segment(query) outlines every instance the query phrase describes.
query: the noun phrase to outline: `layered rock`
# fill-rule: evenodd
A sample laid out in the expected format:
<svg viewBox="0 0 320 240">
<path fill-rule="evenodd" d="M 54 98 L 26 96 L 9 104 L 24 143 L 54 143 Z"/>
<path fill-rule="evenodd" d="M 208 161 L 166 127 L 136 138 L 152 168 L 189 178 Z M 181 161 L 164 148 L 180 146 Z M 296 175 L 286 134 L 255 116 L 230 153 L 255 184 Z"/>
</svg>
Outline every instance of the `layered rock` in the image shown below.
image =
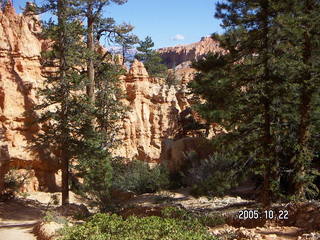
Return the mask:
<svg viewBox="0 0 320 240">
<path fill-rule="evenodd" d="M 200 41 L 192 44 L 186 45 L 181 45 L 173 47 L 163 48 L 159 49 L 158 51 L 166 64 L 170 68 L 175 68 L 180 65 L 180 68 L 187 68 L 193 60 L 197 60 L 201 58 L 210 52 L 216 53 L 217 52 L 224 52 L 219 46 L 219 42 L 210 37 L 203 37 Z"/>
<path fill-rule="evenodd" d="M 39 23 L 36 18 L 28 12 L 24 15 L 17 15 L 10 2 L 2 13 L 0 10 L 0 128 L 3 136 L 1 140 L 2 149 L 6 149 L 6 155 L 10 160 L 10 166 L 14 168 L 33 169 L 35 177 L 32 180 L 35 186 L 40 186 L 40 189 L 49 190 L 55 188 L 55 174 L 56 168 L 45 155 L 44 153 L 36 152 L 29 149 L 31 136 L 38 131 L 37 126 L 30 127 L 35 113 L 31 110 L 38 100 L 36 96 L 36 89 L 42 84 L 43 80 L 41 72 L 40 55 L 42 47 L 42 42 L 37 36 Z"/>
<path fill-rule="evenodd" d="M 167 138 L 171 138 L 176 134 L 179 112 L 184 108 L 188 106 L 188 100 L 183 95 L 179 94 L 175 87 L 166 85 L 163 78 L 150 78 L 146 70 L 141 62 L 135 60 L 130 69 L 128 74 L 124 79 L 124 89 L 127 96 L 125 103 L 130 109 L 128 116 L 123 122 L 123 140 L 118 152 L 123 156 L 130 159 L 134 158 L 145 161 L 152 162 L 159 162 L 160 156 L 162 149 L 162 141 Z M 185 99 L 180 99 L 181 96 Z"/>
<path fill-rule="evenodd" d="M 189 108 L 194 100 L 192 95 L 188 94 L 187 88 L 185 84 L 181 84 L 178 86 L 168 86 L 163 78 L 150 78 L 143 64 L 135 59 L 126 77 L 124 77 L 123 88 L 127 97 L 124 102 L 128 106 L 130 110 L 122 123 L 123 132 L 119 133 L 122 137 L 121 145 L 116 153 L 129 159 L 136 159 L 153 163 L 166 162 L 168 167 L 174 172 L 180 169 L 184 164 L 186 154 L 191 151 L 195 152 L 202 158 L 208 157 L 210 151 L 203 149 L 208 142 L 204 137 L 210 138 L 223 131 L 213 124 L 208 124 L 197 114 Z"/>
</svg>

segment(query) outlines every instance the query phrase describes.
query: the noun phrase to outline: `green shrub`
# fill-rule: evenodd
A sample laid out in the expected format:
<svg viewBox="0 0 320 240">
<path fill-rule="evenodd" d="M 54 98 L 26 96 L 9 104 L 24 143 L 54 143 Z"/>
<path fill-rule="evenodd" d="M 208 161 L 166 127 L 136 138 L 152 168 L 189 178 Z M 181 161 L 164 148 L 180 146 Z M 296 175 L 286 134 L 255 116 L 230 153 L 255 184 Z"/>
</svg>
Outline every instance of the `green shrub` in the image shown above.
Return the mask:
<svg viewBox="0 0 320 240">
<path fill-rule="evenodd" d="M 176 74 L 175 70 L 170 70 L 172 71 L 169 71 L 165 79 L 167 84 L 170 86 L 174 86 L 181 85 L 181 83 L 182 79 Z"/>
<path fill-rule="evenodd" d="M 126 164 L 121 162 L 113 163 L 113 169 L 114 173 L 113 178 L 113 188 L 118 189 L 125 191 L 131 191 L 135 193 L 140 194 L 154 192 L 167 187 L 169 184 L 169 180 L 168 173 L 165 167 L 159 165 L 153 168 L 151 168 L 146 162 L 135 160 Z"/>
<path fill-rule="evenodd" d="M 188 185 L 192 187 L 191 193 L 196 196 L 206 195 L 213 196 L 221 196 L 225 194 L 229 190 L 237 184 L 237 180 L 235 178 L 237 169 L 234 168 L 234 161 L 230 155 L 221 153 L 215 153 L 207 159 L 200 161 L 199 165 L 189 169 L 183 177 L 182 181 Z M 191 162 L 197 162 L 194 160 L 188 160 Z"/>
<path fill-rule="evenodd" d="M 59 213 L 52 211 L 47 211 L 45 216 L 43 217 L 43 221 L 46 222 L 55 222 L 59 224 L 66 224 L 68 223 L 67 219 L 63 216 L 62 217 Z"/>
<path fill-rule="evenodd" d="M 200 224 L 189 221 L 179 220 L 170 218 L 150 217 L 140 218 L 134 217 L 130 217 L 125 220 L 121 217 L 116 215 L 98 214 L 89 219 L 89 221 L 82 225 L 64 229 L 62 240 L 192 240 L 214 240 L 216 238 L 208 233 L 205 227 Z"/>
</svg>

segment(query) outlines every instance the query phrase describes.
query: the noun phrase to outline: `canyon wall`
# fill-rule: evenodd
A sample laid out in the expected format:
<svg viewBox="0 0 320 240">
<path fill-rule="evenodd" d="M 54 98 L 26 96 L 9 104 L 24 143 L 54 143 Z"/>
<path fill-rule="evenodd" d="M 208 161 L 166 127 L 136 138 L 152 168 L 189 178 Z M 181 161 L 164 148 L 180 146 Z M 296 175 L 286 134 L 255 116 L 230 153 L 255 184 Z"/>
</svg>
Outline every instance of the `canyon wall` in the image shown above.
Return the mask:
<svg viewBox="0 0 320 240">
<path fill-rule="evenodd" d="M 0 156 L 1 167 L 0 172 L 4 172 L 9 159 L 10 168 L 23 169 L 29 169 L 29 179 L 28 190 L 55 190 L 56 184 L 55 177 L 58 167 L 50 158 L 50 154 L 44 152 L 36 152 L 30 149 L 30 141 L 33 135 L 38 131 L 37 126 L 32 124 L 34 112 L 32 110 L 34 104 L 38 102 L 36 95 L 36 89 L 41 86 L 43 79 L 41 72 L 40 56 L 44 42 L 40 40 L 37 35 L 41 30 L 38 18 L 30 13 L 26 12 L 22 15 L 18 15 L 11 4 L 8 4 L 2 13 L 0 10 L 0 122 L 1 146 L 2 152 Z"/>
</svg>

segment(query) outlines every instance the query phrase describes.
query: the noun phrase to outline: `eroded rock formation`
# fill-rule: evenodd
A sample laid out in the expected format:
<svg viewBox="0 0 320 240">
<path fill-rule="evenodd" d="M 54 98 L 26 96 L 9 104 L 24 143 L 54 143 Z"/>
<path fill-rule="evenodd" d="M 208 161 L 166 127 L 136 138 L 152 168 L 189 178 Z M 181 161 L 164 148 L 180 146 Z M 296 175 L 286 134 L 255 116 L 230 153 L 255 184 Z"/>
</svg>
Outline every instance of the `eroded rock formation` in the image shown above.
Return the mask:
<svg viewBox="0 0 320 240">
<path fill-rule="evenodd" d="M 184 164 L 182 163 L 185 159 L 186 154 L 191 151 L 195 151 L 202 158 L 208 157 L 210 151 L 201 149 L 207 142 L 205 136 L 209 138 L 213 137 L 215 133 L 222 132 L 214 125 L 208 124 L 197 114 L 191 110 L 190 105 L 194 101 L 193 96 L 187 93 L 186 84 L 181 84 L 178 86 L 168 86 L 163 78 L 150 78 L 142 62 L 135 60 L 130 69 L 128 74 L 124 79 L 123 88 L 127 96 L 125 103 L 130 109 L 125 120 L 123 122 L 123 128 L 121 146 L 116 153 L 129 159 L 136 159 L 149 162 L 166 162 L 168 167 L 173 171 L 179 170 Z"/>
<path fill-rule="evenodd" d="M 27 12 L 26 15 L 18 15 L 11 4 L 9 3 L 3 12 L 0 11 L 0 128 L 3 135 L 1 142 L 2 148 L 7 150 L 7 154 L 1 154 L 10 158 L 10 167 L 20 169 L 28 169 L 32 170 L 34 176 L 30 179 L 29 190 L 35 190 L 39 189 L 46 190 L 55 190 L 55 173 L 57 169 L 55 165 L 46 157 L 44 153 L 36 152 L 29 149 L 31 136 L 38 131 L 37 127 L 30 124 L 33 120 L 31 109 L 38 100 L 36 96 L 36 89 L 42 84 L 43 80 L 41 73 L 40 55 L 42 47 L 42 42 L 37 36 L 39 29 L 39 24 L 36 17 Z"/>
<path fill-rule="evenodd" d="M 177 89 L 173 86 L 169 86 L 165 84 L 165 80 L 160 78 L 150 78 L 146 70 L 141 62 L 135 60 L 130 69 L 128 74 L 124 79 L 124 89 L 127 96 L 125 103 L 130 109 L 128 116 L 123 123 L 123 137 L 122 145 L 119 150 L 120 154 L 130 159 L 134 158 L 145 161 L 152 162 L 159 162 L 162 146 L 162 141 L 167 138 L 171 138 L 175 136 L 177 128 L 179 112 L 183 109 L 189 106 L 188 99 L 182 94 L 178 94 Z"/>
</svg>

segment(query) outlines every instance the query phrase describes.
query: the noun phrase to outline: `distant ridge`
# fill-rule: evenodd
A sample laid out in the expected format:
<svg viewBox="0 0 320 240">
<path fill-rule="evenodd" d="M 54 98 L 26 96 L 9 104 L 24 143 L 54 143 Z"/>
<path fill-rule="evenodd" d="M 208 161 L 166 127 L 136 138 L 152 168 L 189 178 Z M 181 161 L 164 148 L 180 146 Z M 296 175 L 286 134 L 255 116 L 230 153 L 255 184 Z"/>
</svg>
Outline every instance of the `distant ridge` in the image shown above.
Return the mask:
<svg viewBox="0 0 320 240">
<path fill-rule="evenodd" d="M 165 64 L 170 68 L 174 68 L 179 65 L 185 62 L 196 60 L 200 59 L 201 58 L 210 52 L 221 52 L 224 50 L 220 48 L 218 41 L 210 37 L 202 37 L 200 41 L 198 42 L 186 45 L 178 45 L 178 46 L 162 48 L 158 49 L 158 51 L 163 59 L 164 59 Z"/>
</svg>

